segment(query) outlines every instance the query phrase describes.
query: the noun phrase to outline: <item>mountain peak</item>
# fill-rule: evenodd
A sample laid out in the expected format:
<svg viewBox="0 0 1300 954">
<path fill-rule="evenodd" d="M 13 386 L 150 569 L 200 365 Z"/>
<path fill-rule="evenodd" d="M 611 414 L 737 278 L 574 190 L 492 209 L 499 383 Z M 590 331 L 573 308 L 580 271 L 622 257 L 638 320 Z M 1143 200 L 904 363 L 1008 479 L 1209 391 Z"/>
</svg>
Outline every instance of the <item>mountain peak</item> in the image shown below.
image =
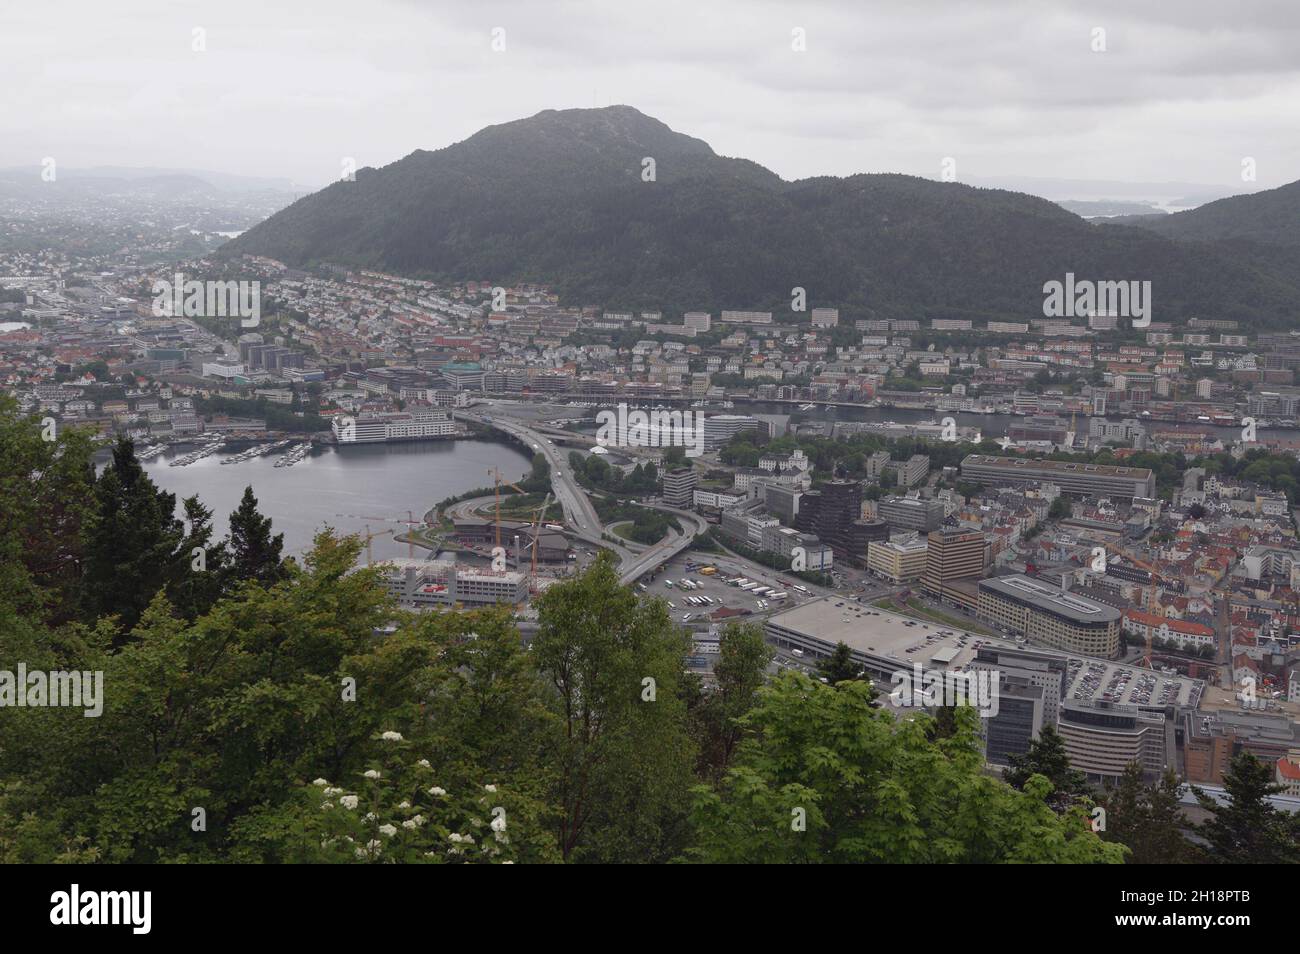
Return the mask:
<svg viewBox="0 0 1300 954">
<path fill-rule="evenodd" d="M 1042 313 L 1042 285 L 1069 272 L 1094 280 L 1152 280 L 1164 320 L 1209 313 L 1270 326 L 1284 322 L 1300 302 L 1300 277 L 1219 246 L 1187 246 L 1138 229 L 1092 225 L 1051 203 L 1028 195 L 895 175 L 864 175 L 785 182 L 755 162 L 718 156 L 707 144 L 627 105 L 601 108 L 552 110 L 483 129 L 462 142 L 434 151 L 421 151 L 303 199 L 225 245 L 228 252 L 265 255 L 296 265 L 323 263 L 367 267 L 449 281 L 488 277 L 503 284 L 526 281 L 550 284 L 569 304 L 595 304 L 617 310 L 788 309 L 792 287 L 806 288 L 810 305 L 842 307 L 859 316 L 1008 318 Z"/>
<path fill-rule="evenodd" d="M 593 149 L 636 155 L 637 160 L 647 155 L 658 159 L 685 155 L 707 157 L 715 156 L 711 147 L 703 141 L 672 130 L 667 124 L 626 104 L 594 108 L 549 109 L 523 119 L 487 127 L 466 140 L 466 144 L 481 142 L 494 145 L 546 147 L 566 143 L 576 148 Z"/>
</svg>

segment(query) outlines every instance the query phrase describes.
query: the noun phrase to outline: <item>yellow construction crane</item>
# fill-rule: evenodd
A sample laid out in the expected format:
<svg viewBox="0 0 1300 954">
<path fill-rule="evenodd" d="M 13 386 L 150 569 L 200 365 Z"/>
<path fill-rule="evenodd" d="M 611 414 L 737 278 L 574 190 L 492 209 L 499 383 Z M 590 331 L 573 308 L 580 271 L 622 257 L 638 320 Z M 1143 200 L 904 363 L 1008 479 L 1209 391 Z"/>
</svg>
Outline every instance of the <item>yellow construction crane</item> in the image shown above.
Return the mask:
<svg viewBox="0 0 1300 954">
<path fill-rule="evenodd" d="M 405 521 L 395 518 L 381 517 L 369 515 L 359 515 L 347 513 L 336 513 L 335 516 L 379 522 L 384 522 L 405 525 L 407 529 L 408 556 L 414 559 L 414 542 L 413 531 L 415 527 L 420 526 L 421 522 L 413 520 L 413 511 L 408 509 L 408 517 Z"/>
<path fill-rule="evenodd" d="M 372 533 L 368 524 L 366 530 L 365 540 L 367 556 L 367 566 L 373 565 L 373 558 L 371 542 L 374 538 L 386 535 L 392 534 L 396 531 L 390 528 L 376 533 Z"/>
<path fill-rule="evenodd" d="M 511 482 L 502 480 L 499 469 L 494 467 L 487 472 L 494 476 L 495 524 L 495 547 L 501 547 L 500 490 L 503 483 L 521 494 L 527 493 L 522 488 Z"/>
<path fill-rule="evenodd" d="M 537 569 L 537 564 L 541 523 L 552 498 L 552 494 L 548 492 L 541 506 L 537 512 L 532 529 L 531 575 L 535 580 Z"/>
</svg>

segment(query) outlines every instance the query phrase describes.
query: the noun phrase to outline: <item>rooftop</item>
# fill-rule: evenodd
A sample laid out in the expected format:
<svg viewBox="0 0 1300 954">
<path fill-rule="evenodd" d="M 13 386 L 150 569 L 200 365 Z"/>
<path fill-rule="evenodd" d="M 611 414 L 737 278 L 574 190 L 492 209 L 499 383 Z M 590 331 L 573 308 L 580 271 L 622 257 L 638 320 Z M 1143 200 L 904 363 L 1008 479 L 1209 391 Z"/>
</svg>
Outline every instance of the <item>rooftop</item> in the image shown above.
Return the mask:
<svg viewBox="0 0 1300 954">
<path fill-rule="evenodd" d="M 914 619 L 838 596 L 830 596 L 805 603 L 770 617 L 768 627 L 786 630 L 822 644 L 828 654 L 838 642 L 885 667 L 911 668 L 915 664 L 934 669 L 964 669 L 970 665 L 980 648 L 1008 650 L 1034 657 L 1064 659 L 1067 664 L 1067 688 L 1061 699 L 1097 700 L 1150 707 L 1169 704 L 1189 707 L 1197 705 L 1204 689 L 1204 682 L 1183 676 L 1160 673 L 1103 659 L 1019 644 L 1009 639 L 976 634 L 962 629 Z"/>
<path fill-rule="evenodd" d="M 978 586 L 1023 603 L 1028 603 L 1038 609 L 1078 622 L 1091 624 L 1117 622 L 1122 616 L 1118 609 L 1081 595 L 1068 592 L 1037 579 L 1022 575 L 982 579 Z"/>
<path fill-rule="evenodd" d="M 973 464 L 998 466 L 1010 470 L 1019 469 L 1056 472 L 1066 474 L 1086 474 L 1098 476 L 1116 476 L 1144 480 L 1150 477 L 1152 473 L 1151 469 L 1145 468 L 1090 464 L 1075 462 L 972 454 L 963 459 L 962 466 Z"/>
</svg>

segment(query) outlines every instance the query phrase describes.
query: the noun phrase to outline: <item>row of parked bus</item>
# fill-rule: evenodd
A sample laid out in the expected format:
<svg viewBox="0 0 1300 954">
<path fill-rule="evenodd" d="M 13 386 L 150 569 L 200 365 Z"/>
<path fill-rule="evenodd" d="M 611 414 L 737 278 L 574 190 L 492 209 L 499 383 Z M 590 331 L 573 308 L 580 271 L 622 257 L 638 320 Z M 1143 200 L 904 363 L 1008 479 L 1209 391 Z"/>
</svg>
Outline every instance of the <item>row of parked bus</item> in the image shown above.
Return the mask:
<svg viewBox="0 0 1300 954">
<path fill-rule="evenodd" d="M 742 577 L 736 577 L 724 581 L 729 585 L 735 586 L 755 596 L 764 598 L 769 601 L 779 601 L 788 598 L 788 593 Z"/>
</svg>

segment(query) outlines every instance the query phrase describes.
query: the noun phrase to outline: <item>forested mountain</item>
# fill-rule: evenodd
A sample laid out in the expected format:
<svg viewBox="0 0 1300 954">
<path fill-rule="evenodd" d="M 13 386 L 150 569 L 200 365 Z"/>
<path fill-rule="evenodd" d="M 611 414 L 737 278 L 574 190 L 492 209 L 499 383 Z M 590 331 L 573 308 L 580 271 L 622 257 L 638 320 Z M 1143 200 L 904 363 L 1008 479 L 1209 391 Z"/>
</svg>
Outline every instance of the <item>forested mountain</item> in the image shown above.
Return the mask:
<svg viewBox="0 0 1300 954">
<path fill-rule="evenodd" d="M 1137 225 L 1161 235 L 1181 241 L 1211 242 L 1229 240 L 1239 240 L 1293 248 L 1300 247 L 1300 180 L 1275 189 L 1221 199 L 1195 208 L 1169 215 L 1125 217 L 1123 224 Z"/>
<path fill-rule="evenodd" d="M 719 156 L 705 144 L 627 106 L 548 112 L 486 129 L 464 141 L 436 151 L 418 151 L 381 169 L 369 169 L 296 202 L 223 247 L 228 254 L 259 253 L 299 266 L 326 263 L 372 267 L 441 280 L 536 281 L 551 284 L 567 303 L 666 311 L 732 308 L 788 309 L 792 287 L 806 288 L 810 304 L 844 307 L 851 317 L 1040 317 L 1044 283 L 1072 272 L 1081 279 L 1151 281 L 1157 321 L 1209 315 L 1280 327 L 1300 313 L 1300 277 L 1290 255 L 1266 256 L 1234 243 L 1188 244 L 1122 225 L 1090 223 L 1049 201 L 1017 193 L 886 173 L 786 181 L 753 162 Z M 646 158 L 654 159 L 654 182 L 643 179 Z"/>
</svg>

